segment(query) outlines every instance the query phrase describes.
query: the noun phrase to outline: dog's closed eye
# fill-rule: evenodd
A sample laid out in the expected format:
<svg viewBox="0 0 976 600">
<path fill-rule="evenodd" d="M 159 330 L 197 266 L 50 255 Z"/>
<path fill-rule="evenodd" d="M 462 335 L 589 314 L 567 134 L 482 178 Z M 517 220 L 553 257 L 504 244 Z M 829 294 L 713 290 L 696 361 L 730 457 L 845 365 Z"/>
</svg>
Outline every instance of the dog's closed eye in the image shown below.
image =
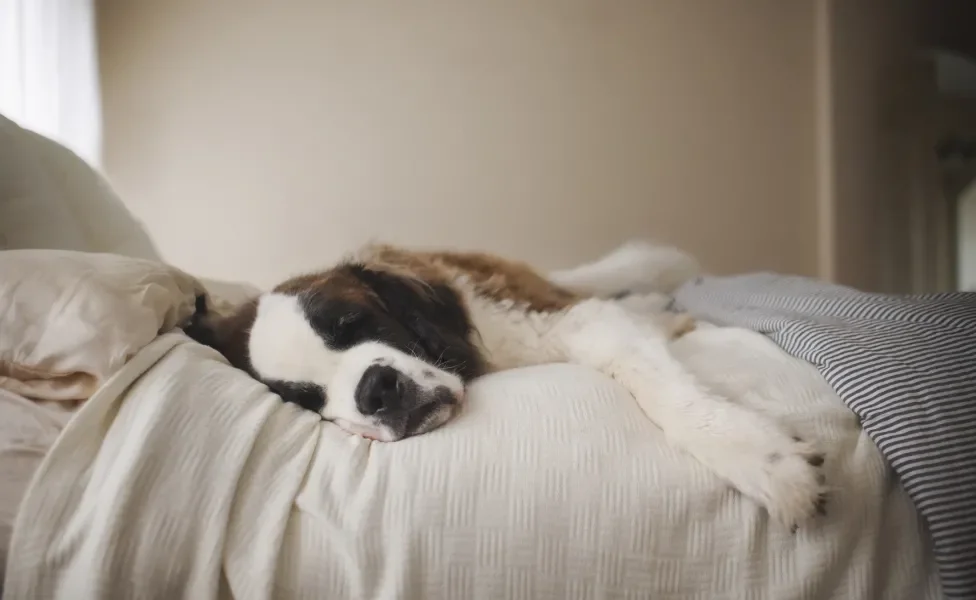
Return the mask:
<svg viewBox="0 0 976 600">
<path fill-rule="evenodd" d="M 340 347 L 347 347 L 354 344 L 362 331 L 364 331 L 369 321 L 369 317 L 364 313 L 349 312 L 351 313 L 346 313 L 335 319 L 329 328 L 329 336 L 334 344 Z"/>
</svg>

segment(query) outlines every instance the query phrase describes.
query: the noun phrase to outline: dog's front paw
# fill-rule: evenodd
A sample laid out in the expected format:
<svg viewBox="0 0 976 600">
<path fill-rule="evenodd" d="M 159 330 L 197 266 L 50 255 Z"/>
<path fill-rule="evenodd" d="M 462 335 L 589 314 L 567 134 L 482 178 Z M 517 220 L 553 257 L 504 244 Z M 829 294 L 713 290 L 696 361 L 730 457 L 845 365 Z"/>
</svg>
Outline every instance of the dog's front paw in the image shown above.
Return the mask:
<svg viewBox="0 0 976 600">
<path fill-rule="evenodd" d="M 824 471 L 825 454 L 815 445 L 795 436 L 783 436 L 767 449 L 761 460 L 762 466 L 755 464 L 742 483 L 742 491 L 760 501 L 766 508 L 773 520 L 795 532 L 798 527 L 817 515 L 826 515 L 829 498 Z"/>
</svg>

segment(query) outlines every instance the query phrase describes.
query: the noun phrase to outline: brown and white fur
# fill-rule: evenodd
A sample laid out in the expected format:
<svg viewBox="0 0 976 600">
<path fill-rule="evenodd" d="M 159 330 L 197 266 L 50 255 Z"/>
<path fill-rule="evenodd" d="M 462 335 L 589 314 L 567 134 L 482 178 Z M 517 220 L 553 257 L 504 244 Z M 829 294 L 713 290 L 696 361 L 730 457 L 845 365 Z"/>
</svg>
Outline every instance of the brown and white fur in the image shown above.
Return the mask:
<svg viewBox="0 0 976 600">
<path fill-rule="evenodd" d="M 697 381 L 669 352 L 669 341 L 694 326 L 686 315 L 671 321 L 603 296 L 619 291 L 624 279 L 636 280 L 633 269 L 649 262 L 648 248 L 632 243 L 601 261 L 544 277 L 525 264 L 482 253 L 416 251 L 376 244 L 328 270 L 292 278 L 224 318 L 204 317 L 187 328 L 189 335 L 218 349 L 234 364 L 264 382 L 285 399 L 317 412 L 347 431 L 378 441 L 393 441 L 429 431 L 448 422 L 463 402 L 466 383 L 487 372 L 548 363 L 567 362 L 591 367 L 620 382 L 668 439 L 743 493 L 761 503 L 778 522 L 794 527 L 824 510 L 826 497 L 822 455 L 811 442 L 803 440 L 766 416 L 720 397 Z"/>
</svg>

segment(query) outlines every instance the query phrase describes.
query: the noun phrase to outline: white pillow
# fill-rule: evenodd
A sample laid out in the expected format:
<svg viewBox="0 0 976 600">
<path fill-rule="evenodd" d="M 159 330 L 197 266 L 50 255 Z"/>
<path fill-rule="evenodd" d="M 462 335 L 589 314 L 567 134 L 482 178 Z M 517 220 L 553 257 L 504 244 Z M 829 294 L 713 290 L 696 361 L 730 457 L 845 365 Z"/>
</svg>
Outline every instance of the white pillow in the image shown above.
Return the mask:
<svg viewBox="0 0 976 600">
<path fill-rule="evenodd" d="M 21 249 L 55 249 L 117 254 L 125 256 L 155 260 L 162 260 L 143 225 L 131 214 L 103 176 L 73 152 L 55 141 L 21 127 L 0 114 L 0 250 Z M 204 279 L 215 312 L 224 312 L 258 294 L 261 290 L 249 284 Z"/>
<path fill-rule="evenodd" d="M 85 400 L 135 353 L 162 333 L 173 328 L 194 313 L 196 296 L 204 292 L 202 284 L 186 273 L 158 262 L 113 255 L 57 250 L 13 250 L 0 253 L 0 369 L 0 387 L 33 400 Z"/>
<path fill-rule="evenodd" d="M 105 178 L 69 149 L 45 137 L 23 128 L 0 114 L 0 249 L 35 249 L 42 248 L 114 253 L 141 258 L 158 259 L 158 254 L 145 230 L 127 209 L 108 184 Z"/>
</svg>

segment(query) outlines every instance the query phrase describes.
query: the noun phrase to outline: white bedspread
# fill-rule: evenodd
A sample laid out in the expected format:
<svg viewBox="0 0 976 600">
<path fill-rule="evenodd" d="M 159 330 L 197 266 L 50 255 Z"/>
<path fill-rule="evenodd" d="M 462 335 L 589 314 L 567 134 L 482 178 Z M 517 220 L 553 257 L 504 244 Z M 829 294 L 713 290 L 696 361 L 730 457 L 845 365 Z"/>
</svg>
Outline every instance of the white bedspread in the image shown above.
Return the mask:
<svg viewBox="0 0 976 600">
<path fill-rule="evenodd" d="M 213 352 L 176 333 L 164 335 L 145 348 L 77 413 L 45 459 L 17 516 L 5 586 L 6 599 L 165 598 L 426 598 L 476 599 L 481 598 L 827 599 L 872 598 L 915 600 L 938 597 L 938 584 L 927 540 L 910 503 L 850 413 L 811 366 L 787 356 L 763 337 L 743 330 L 706 328 L 685 336 L 676 346 L 683 359 L 716 387 L 743 401 L 757 404 L 827 440 L 827 469 L 837 487 L 828 517 L 792 535 L 771 525 L 762 509 L 727 488 L 688 457 L 671 450 L 622 388 L 597 373 L 564 364 L 489 375 L 473 386 L 466 409 L 457 420 L 430 434 L 389 445 L 353 437 L 278 399 Z"/>
</svg>

